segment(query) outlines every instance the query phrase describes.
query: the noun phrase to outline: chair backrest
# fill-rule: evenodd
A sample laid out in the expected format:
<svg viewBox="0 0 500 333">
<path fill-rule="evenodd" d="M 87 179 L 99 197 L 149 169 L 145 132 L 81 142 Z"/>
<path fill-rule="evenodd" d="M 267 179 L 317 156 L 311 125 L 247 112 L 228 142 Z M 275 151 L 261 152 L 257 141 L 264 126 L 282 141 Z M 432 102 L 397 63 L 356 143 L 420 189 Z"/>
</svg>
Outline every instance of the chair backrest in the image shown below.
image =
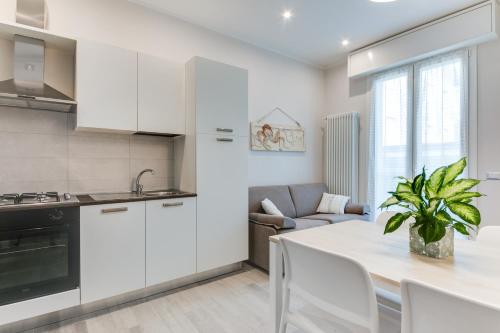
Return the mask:
<svg viewBox="0 0 500 333">
<path fill-rule="evenodd" d="M 477 237 L 477 241 L 488 245 L 497 246 L 500 248 L 500 226 L 487 226 L 480 229 Z"/>
<path fill-rule="evenodd" d="M 380 226 L 385 228 L 385 226 L 389 219 L 397 213 L 398 212 L 392 211 L 382 211 L 377 217 L 375 223 Z"/>
<path fill-rule="evenodd" d="M 297 242 L 282 238 L 281 242 L 284 254 L 285 268 L 285 286 L 309 302 L 336 317 L 356 326 L 361 327 L 371 332 L 378 332 L 379 323 L 377 302 L 372 281 L 368 273 L 364 267 L 352 259 L 320 250 Z"/>
<path fill-rule="evenodd" d="M 474 333 L 483 333 L 500 332 L 500 309 L 467 299 L 461 296 L 449 293 L 434 287 L 428 286 L 418 282 L 405 280 L 401 282 L 402 304 L 402 333 L 427 333 L 431 332 Z"/>
</svg>

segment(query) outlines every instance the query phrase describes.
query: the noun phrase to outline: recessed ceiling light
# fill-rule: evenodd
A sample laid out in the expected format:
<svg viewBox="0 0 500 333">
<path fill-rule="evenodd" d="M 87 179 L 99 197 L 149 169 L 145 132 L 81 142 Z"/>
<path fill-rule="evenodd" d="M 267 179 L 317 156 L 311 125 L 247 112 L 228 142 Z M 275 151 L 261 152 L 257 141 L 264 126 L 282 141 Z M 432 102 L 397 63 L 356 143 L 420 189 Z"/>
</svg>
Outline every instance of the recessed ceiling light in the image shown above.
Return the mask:
<svg viewBox="0 0 500 333">
<path fill-rule="evenodd" d="M 370 0 L 371 2 L 380 3 L 385 3 L 397 1 L 395 0 Z"/>
<path fill-rule="evenodd" d="M 292 18 L 293 16 L 293 12 L 289 10 L 285 10 L 282 14 L 282 17 L 286 20 L 288 20 Z"/>
<path fill-rule="evenodd" d="M 350 43 L 351 42 L 347 39 L 343 39 L 341 43 L 344 47 L 349 45 Z"/>
</svg>

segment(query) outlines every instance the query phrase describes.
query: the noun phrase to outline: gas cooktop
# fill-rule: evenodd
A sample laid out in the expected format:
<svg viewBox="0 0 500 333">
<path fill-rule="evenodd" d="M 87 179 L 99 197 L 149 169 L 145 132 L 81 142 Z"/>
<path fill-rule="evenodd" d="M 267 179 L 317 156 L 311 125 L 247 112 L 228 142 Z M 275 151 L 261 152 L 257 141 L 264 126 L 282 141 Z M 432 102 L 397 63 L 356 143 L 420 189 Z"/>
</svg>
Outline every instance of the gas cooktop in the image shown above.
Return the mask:
<svg viewBox="0 0 500 333">
<path fill-rule="evenodd" d="M 53 192 L 36 192 L 20 193 L 12 193 L 0 195 L 0 207 L 5 208 L 11 207 L 40 206 L 50 206 L 62 204 L 67 204 L 79 201 L 77 199 L 72 197 L 68 194 L 61 195 L 57 192 Z"/>
</svg>

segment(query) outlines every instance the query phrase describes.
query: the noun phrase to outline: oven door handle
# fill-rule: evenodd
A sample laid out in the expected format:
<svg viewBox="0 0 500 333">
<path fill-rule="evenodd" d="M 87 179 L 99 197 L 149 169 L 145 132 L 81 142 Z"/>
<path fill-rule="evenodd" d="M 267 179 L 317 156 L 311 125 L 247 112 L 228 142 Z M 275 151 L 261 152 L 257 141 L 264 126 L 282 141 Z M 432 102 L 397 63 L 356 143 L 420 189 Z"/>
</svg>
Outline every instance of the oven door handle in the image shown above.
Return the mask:
<svg viewBox="0 0 500 333">
<path fill-rule="evenodd" d="M 42 247 L 31 248 L 20 250 L 11 251 L 7 252 L 1 252 L 0 250 L 0 257 L 4 255 L 10 255 L 22 253 L 26 253 L 38 251 L 42 250 L 46 250 L 56 248 L 65 248 L 68 246 L 64 245 L 52 245 L 48 246 Z"/>
<path fill-rule="evenodd" d="M 8 231 L 0 231 L 0 240 L 7 240 L 13 237 L 19 237 L 17 236 L 28 237 L 34 235 L 44 235 L 56 232 L 67 232 L 70 228 L 69 222 L 65 224 L 61 224 L 54 226 L 48 226 L 33 228 L 24 229 L 20 229 Z"/>
</svg>

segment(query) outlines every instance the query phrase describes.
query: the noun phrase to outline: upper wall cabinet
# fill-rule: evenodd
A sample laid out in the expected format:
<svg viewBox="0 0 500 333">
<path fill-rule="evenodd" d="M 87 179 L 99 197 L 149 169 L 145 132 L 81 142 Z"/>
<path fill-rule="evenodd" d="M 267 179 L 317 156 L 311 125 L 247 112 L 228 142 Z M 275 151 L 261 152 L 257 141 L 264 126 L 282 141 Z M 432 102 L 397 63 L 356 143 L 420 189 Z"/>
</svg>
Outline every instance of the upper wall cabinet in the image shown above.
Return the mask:
<svg viewBox="0 0 500 333">
<path fill-rule="evenodd" d="M 138 58 L 138 132 L 178 134 L 185 134 L 184 92 L 184 65 L 170 62 L 156 57 L 139 53 Z"/>
<path fill-rule="evenodd" d="M 76 50 L 76 82 L 77 114 L 77 128 L 94 130 L 98 129 L 133 133 L 137 131 L 137 53 L 115 47 L 82 40 L 78 40 Z"/>
<path fill-rule="evenodd" d="M 196 132 L 207 134 L 233 134 L 239 136 L 248 136 L 248 72 L 247 70 L 197 57 L 193 60 L 196 65 L 196 80 L 195 87 L 196 95 L 195 99 L 196 107 Z"/>
</svg>

